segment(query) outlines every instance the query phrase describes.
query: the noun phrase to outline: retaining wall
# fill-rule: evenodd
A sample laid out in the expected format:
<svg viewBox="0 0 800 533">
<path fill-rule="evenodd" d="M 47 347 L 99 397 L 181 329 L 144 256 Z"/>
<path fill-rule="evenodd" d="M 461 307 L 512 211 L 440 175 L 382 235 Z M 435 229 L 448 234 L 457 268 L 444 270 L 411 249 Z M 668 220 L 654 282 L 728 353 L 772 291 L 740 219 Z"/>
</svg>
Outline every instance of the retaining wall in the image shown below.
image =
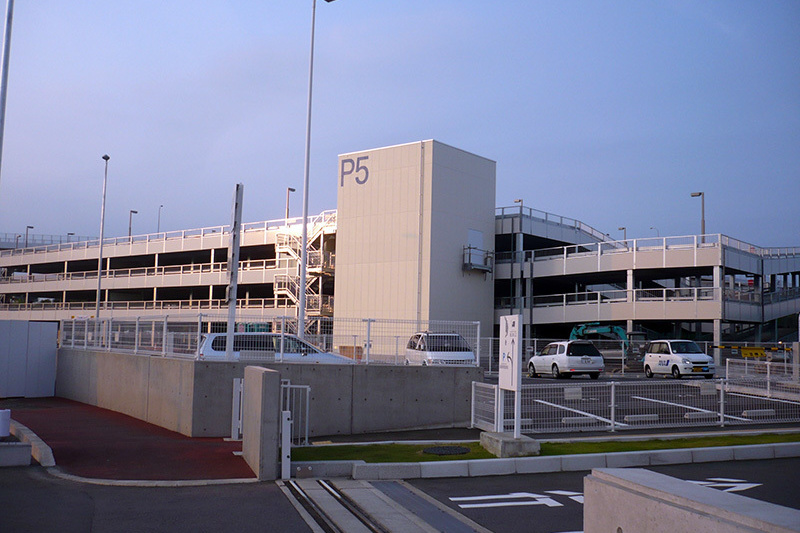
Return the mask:
<svg viewBox="0 0 800 533">
<path fill-rule="evenodd" d="M 62 348 L 58 353 L 56 396 L 62 397 L 113 410 L 192 437 L 221 437 L 230 435 L 233 378 L 243 378 L 245 366 L 259 366 L 279 371 L 280 377 L 298 385 L 310 385 L 311 391 L 309 435 L 317 436 L 440 427 L 466 427 L 470 423 L 471 381 L 483 381 L 483 372 L 475 367 L 425 367 L 372 365 L 266 364 L 210 361 Z"/>
</svg>

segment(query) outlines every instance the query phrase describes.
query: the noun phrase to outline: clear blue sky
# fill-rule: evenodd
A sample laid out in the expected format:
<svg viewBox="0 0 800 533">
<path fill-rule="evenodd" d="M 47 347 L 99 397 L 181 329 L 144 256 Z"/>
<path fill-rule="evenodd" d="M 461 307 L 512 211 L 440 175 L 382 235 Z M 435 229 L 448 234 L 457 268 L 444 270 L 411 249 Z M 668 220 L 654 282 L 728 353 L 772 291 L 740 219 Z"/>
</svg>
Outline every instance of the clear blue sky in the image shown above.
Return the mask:
<svg viewBox="0 0 800 533">
<path fill-rule="evenodd" d="M 800 1 L 679 0 L 654 2 L 409 0 L 402 2 L 339 0 L 330 4 L 319 0 L 317 20 L 310 201 L 311 213 L 335 208 L 337 154 L 431 138 L 497 161 L 497 206 L 510 205 L 519 197 L 528 206 L 574 218 L 621 239 L 624 225 L 630 238 L 671 235 L 697 234 L 700 227 L 700 201 L 689 193 L 705 191 L 707 233 L 721 233 L 762 246 L 800 246 Z M 163 204 L 162 231 L 228 224 L 234 183 L 245 183 L 245 221 L 282 218 L 287 185 L 298 189 L 291 201 L 292 214 L 300 215 L 304 149 L 311 1 L 162 1 L 16 0 L 13 27 L 5 141 L 0 182 L 0 232 L 23 232 L 31 224 L 35 233 L 98 235 L 104 152 L 110 154 L 106 236 L 126 235 L 129 209 L 135 209 L 133 233 L 155 232 L 159 204 Z"/>
</svg>

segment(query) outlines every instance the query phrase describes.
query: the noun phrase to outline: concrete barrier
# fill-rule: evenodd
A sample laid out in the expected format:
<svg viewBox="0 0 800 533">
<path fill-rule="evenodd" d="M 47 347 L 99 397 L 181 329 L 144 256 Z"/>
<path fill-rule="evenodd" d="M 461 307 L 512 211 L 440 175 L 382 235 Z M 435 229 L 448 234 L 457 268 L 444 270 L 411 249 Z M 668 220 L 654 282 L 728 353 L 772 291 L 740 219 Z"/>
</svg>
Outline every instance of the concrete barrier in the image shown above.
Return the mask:
<svg viewBox="0 0 800 533">
<path fill-rule="evenodd" d="M 243 378 L 245 367 L 250 363 L 211 361 L 63 348 L 58 351 L 56 395 L 116 411 L 191 437 L 224 437 L 230 435 L 232 407 L 232 383 L 234 378 Z M 270 363 L 257 366 L 278 371 L 281 377 L 297 385 L 309 385 L 311 389 L 309 436 L 314 436 L 447 427 L 468 427 L 471 414 L 471 382 L 484 380 L 482 371 L 475 367 L 417 367 L 413 366 L 292 364 Z"/>
<path fill-rule="evenodd" d="M 645 531 L 649 533 L 694 533 L 700 531 L 708 533 L 740 533 L 756 531 L 779 533 L 800 531 L 800 511 L 709 488 L 643 469 L 622 468 L 618 469 L 596 469 L 584 479 L 584 533 L 628 532 Z"/>
<path fill-rule="evenodd" d="M 279 477 L 280 469 L 279 459 L 280 437 L 280 397 L 281 393 L 279 372 L 255 366 L 247 366 L 244 373 L 245 387 L 245 395 L 243 403 L 243 431 L 242 456 L 254 472 L 259 480 L 274 480 Z"/>
</svg>

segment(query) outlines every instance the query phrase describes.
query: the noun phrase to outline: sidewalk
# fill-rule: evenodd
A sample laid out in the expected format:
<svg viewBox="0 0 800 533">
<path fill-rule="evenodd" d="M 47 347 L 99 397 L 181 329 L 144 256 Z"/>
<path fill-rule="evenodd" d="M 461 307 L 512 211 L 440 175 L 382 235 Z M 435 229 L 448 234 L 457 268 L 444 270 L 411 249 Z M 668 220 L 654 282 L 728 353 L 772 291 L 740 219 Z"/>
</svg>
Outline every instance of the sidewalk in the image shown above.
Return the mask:
<svg viewBox="0 0 800 533">
<path fill-rule="evenodd" d="M 11 409 L 11 418 L 27 427 L 39 436 L 52 450 L 56 465 L 65 473 L 84 478 L 111 480 L 142 480 L 155 481 L 238 479 L 255 479 L 255 475 L 241 456 L 233 454 L 242 450 L 242 441 L 226 441 L 221 438 L 190 438 L 119 413 L 61 398 L 16 399 L 0 399 L 0 409 Z"/>
</svg>

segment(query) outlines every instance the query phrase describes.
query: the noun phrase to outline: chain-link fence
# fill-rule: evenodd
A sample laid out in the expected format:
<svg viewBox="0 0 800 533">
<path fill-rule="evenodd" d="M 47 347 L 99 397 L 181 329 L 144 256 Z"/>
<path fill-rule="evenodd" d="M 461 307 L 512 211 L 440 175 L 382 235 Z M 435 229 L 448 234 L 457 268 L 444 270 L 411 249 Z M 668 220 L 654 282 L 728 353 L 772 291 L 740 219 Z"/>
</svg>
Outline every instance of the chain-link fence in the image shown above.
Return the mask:
<svg viewBox="0 0 800 533">
<path fill-rule="evenodd" d="M 410 359 L 411 342 L 414 338 L 416 356 L 421 349 L 420 336 L 430 334 L 459 339 L 459 345 L 473 354 L 465 360 L 475 365 L 480 360 L 479 323 L 469 322 L 362 319 L 309 318 L 300 335 L 296 317 L 279 317 L 271 318 L 238 316 L 236 320 L 233 347 L 234 357 L 254 360 L 282 358 L 283 354 L 306 353 L 310 350 L 336 354 L 360 363 L 404 364 Z M 199 315 L 195 318 L 163 316 L 132 319 L 78 319 L 62 321 L 60 341 L 62 347 L 66 347 L 160 355 L 175 355 L 219 359 L 225 356 L 227 344 L 227 317 L 220 315 Z M 447 351 L 448 347 L 441 345 L 434 346 L 431 340 L 425 353 Z M 433 360 L 446 361 L 445 356 L 437 358 Z"/>
</svg>

